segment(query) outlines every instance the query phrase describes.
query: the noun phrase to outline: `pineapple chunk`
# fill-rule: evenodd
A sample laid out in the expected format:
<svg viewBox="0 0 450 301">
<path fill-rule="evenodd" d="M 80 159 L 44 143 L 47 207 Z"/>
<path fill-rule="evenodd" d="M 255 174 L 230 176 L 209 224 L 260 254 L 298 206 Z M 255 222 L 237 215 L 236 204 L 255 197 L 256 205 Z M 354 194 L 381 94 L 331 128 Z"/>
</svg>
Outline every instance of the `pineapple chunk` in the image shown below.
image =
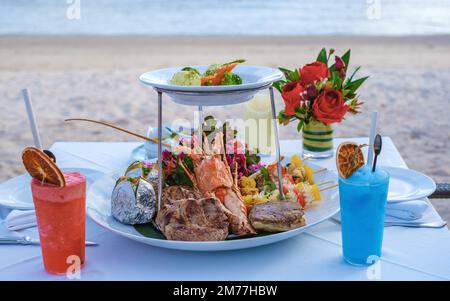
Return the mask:
<svg viewBox="0 0 450 301">
<path fill-rule="evenodd" d="M 297 168 L 298 168 L 302 167 L 303 163 L 302 159 L 296 154 L 294 154 L 291 158 L 290 163 Z"/>
<path fill-rule="evenodd" d="M 321 201 L 321 196 L 319 187 L 316 185 L 312 185 L 311 188 L 311 193 L 313 197 L 314 201 Z"/>
<path fill-rule="evenodd" d="M 310 167 L 306 165 L 304 166 L 306 177 L 306 178 L 309 184 L 312 185 L 314 184 L 314 170 Z"/>
<path fill-rule="evenodd" d="M 252 205 L 253 203 L 253 196 L 251 195 L 246 195 L 248 196 L 243 196 L 243 198 L 244 202 L 248 205 Z"/>
</svg>

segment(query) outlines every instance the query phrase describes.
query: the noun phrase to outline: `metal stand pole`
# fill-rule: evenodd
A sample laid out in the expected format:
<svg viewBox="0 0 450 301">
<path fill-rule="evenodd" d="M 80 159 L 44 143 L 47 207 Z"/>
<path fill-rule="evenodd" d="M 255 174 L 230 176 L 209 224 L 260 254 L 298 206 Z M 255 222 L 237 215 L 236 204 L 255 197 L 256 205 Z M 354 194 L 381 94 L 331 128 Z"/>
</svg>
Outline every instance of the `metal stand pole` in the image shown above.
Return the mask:
<svg viewBox="0 0 450 301">
<path fill-rule="evenodd" d="M 162 92 L 158 90 L 158 165 L 159 169 L 158 178 L 158 212 L 160 209 L 162 197 L 163 185 L 163 172 L 162 151 Z"/>
<path fill-rule="evenodd" d="M 198 137 L 200 144 L 201 147 L 203 147 L 203 126 L 202 128 L 203 122 L 203 107 L 204 106 L 200 105 L 198 107 L 198 129 L 197 134 L 198 132 Z"/>
<path fill-rule="evenodd" d="M 275 137 L 276 154 L 277 166 L 278 177 L 279 187 L 280 199 L 282 200 L 286 199 L 284 197 L 282 181 L 282 168 L 281 164 L 280 147 L 278 133 L 277 117 L 276 113 L 273 88 L 271 85 L 269 88 L 271 101 L 272 117 L 273 129 Z"/>
</svg>

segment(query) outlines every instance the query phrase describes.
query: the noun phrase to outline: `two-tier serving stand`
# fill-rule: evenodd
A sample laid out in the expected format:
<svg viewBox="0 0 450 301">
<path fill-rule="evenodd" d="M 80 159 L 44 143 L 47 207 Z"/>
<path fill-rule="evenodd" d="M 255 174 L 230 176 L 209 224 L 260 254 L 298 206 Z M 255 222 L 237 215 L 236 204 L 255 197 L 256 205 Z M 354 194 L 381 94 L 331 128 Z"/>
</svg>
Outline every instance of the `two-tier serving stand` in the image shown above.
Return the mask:
<svg viewBox="0 0 450 301">
<path fill-rule="evenodd" d="M 258 91 L 269 89 L 272 115 L 272 124 L 274 133 L 278 179 L 280 198 L 284 200 L 284 196 L 282 186 L 282 176 L 281 161 L 279 137 L 278 130 L 277 117 L 274 98 L 273 82 L 271 82 L 262 86 L 251 88 L 220 91 L 174 91 L 173 89 L 169 89 L 153 86 L 154 90 L 157 92 L 158 98 L 158 146 L 158 163 L 159 171 L 163 171 L 162 160 L 162 123 L 163 93 L 167 93 L 188 96 L 198 99 L 198 101 L 193 101 L 190 103 L 183 103 L 184 105 L 197 106 L 199 114 L 198 115 L 199 120 L 198 133 L 199 137 L 202 137 L 203 111 L 203 106 L 213 106 L 210 103 L 206 104 L 200 99 L 210 96 L 218 97 L 223 96 L 228 96 L 231 94 L 235 94 L 253 92 L 253 96 Z M 162 192 L 163 182 L 162 172 L 159 172 L 158 191 Z M 158 194 L 158 209 L 160 209 L 162 193 Z M 141 79 L 142 82 L 148 85 L 152 86 L 151 83 L 146 82 Z M 247 99 L 240 102 L 241 103 L 250 100 L 251 96 Z M 233 104 L 240 103 L 235 101 Z"/>
</svg>

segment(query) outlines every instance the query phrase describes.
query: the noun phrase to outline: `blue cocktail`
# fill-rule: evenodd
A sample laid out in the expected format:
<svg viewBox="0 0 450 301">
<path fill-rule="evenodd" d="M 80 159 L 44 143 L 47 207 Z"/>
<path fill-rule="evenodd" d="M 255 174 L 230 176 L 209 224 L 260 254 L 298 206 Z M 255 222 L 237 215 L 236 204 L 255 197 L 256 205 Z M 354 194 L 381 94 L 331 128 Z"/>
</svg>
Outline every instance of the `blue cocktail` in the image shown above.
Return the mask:
<svg viewBox="0 0 450 301">
<path fill-rule="evenodd" d="M 386 171 L 379 167 L 373 172 L 371 167 L 365 165 L 353 173 L 350 177 L 346 178 L 339 177 L 339 185 L 341 216 L 342 232 L 343 255 L 346 261 L 352 264 L 359 265 L 369 265 L 374 263 L 381 255 L 382 242 L 383 236 L 385 211 L 389 182 L 389 175 Z"/>
</svg>

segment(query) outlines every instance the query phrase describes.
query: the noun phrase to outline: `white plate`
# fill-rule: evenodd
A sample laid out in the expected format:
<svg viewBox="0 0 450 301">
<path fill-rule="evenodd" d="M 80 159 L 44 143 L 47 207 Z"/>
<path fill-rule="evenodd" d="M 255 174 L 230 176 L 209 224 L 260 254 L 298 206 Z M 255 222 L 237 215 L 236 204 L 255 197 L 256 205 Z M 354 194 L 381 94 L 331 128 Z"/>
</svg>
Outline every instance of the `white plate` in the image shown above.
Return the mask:
<svg viewBox="0 0 450 301">
<path fill-rule="evenodd" d="M 190 105 L 197 105 L 214 106 L 241 103 L 247 101 L 257 93 L 259 89 L 263 89 L 284 76 L 280 71 L 274 68 L 245 65 L 239 65 L 232 70 L 241 77 L 244 82 L 240 85 L 214 86 L 181 86 L 169 84 L 171 79 L 175 73 L 181 70 L 185 66 L 154 70 L 143 74 L 139 77 L 140 81 L 155 88 L 162 89 L 174 101 L 181 104 Z M 197 69 L 202 73 L 206 70 L 208 66 L 191 66 Z"/>
<path fill-rule="evenodd" d="M 399 202 L 419 199 L 427 197 L 435 191 L 436 185 L 434 181 L 429 177 L 417 171 L 405 168 L 389 167 L 381 166 L 390 174 L 388 197 L 388 201 L 393 202 Z"/>
<path fill-rule="evenodd" d="M 23 174 L 13 178 L 1 184 L 0 189 L 0 205 L 8 208 L 15 209 L 23 210 L 34 209 L 34 206 L 31 193 L 31 184 L 30 186 L 31 177 L 27 174 Z M 75 171 L 80 172 L 86 176 L 87 184 L 87 189 L 89 189 L 90 185 L 98 178 L 105 174 L 96 170 L 84 168 L 62 168 L 62 172 Z"/>
<path fill-rule="evenodd" d="M 288 231 L 264 236 L 245 238 L 234 240 L 203 242 L 194 242 L 176 241 L 147 237 L 138 232 L 133 226 L 121 224 L 111 216 L 110 205 L 110 198 L 112 190 L 116 180 L 123 171 L 119 173 L 106 175 L 95 182 L 88 191 L 87 202 L 87 214 L 99 225 L 117 234 L 142 243 L 164 248 L 194 251 L 217 251 L 241 249 L 265 245 L 277 242 L 298 235 L 313 226 L 328 219 L 339 211 L 339 196 L 337 188 L 327 190 L 322 193 L 323 200 L 319 202 L 315 202 L 313 207 L 306 209 L 307 226 Z M 327 171 L 316 174 L 316 182 L 330 181 L 337 182 L 337 176 L 334 172 Z M 320 169 L 320 167 L 310 164 L 313 169 Z"/>
</svg>

